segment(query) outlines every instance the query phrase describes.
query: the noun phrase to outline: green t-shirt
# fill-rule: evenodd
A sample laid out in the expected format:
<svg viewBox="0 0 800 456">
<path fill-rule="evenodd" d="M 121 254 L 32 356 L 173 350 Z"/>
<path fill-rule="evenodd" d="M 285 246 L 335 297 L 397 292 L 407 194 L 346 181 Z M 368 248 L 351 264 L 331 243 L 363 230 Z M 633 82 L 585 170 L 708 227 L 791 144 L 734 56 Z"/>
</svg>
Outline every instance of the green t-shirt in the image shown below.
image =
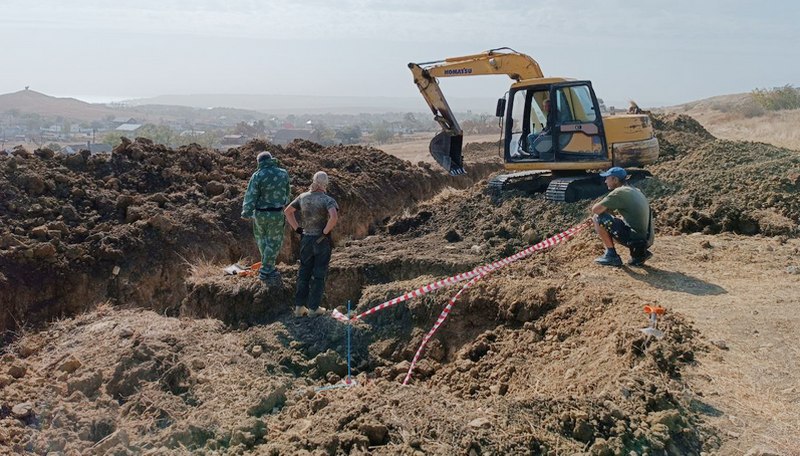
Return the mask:
<svg viewBox="0 0 800 456">
<path fill-rule="evenodd" d="M 640 190 L 629 186 L 624 185 L 613 190 L 598 203 L 610 210 L 616 210 L 633 232 L 631 236 L 635 239 L 646 239 L 650 238 L 650 234 L 648 230 L 650 210 L 648 200 Z"/>
</svg>

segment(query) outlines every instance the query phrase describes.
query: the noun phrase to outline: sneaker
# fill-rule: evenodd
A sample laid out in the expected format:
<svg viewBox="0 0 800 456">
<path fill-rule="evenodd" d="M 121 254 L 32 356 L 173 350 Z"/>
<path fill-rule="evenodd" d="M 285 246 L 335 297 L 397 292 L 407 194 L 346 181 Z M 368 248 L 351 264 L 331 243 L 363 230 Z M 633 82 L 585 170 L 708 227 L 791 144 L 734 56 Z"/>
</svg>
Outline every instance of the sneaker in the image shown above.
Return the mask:
<svg viewBox="0 0 800 456">
<path fill-rule="evenodd" d="M 640 257 L 633 257 L 628 261 L 628 265 L 633 266 L 643 266 L 647 260 L 651 258 L 653 256 L 652 252 L 646 250 L 644 255 Z"/>
<path fill-rule="evenodd" d="M 327 311 L 327 309 L 323 307 L 318 307 L 317 309 L 311 310 L 309 312 L 309 316 L 318 316 L 325 315 Z"/>
<path fill-rule="evenodd" d="M 303 306 L 301 306 L 295 308 L 294 315 L 296 317 L 304 317 L 309 315 L 309 311 L 307 307 Z"/>
<path fill-rule="evenodd" d="M 622 266 L 623 263 L 621 258 L 618 254 L 614 255 L 604 254 L 604 255 L 593 260 L 598 264 L 605 266 Z"/>
</svg>

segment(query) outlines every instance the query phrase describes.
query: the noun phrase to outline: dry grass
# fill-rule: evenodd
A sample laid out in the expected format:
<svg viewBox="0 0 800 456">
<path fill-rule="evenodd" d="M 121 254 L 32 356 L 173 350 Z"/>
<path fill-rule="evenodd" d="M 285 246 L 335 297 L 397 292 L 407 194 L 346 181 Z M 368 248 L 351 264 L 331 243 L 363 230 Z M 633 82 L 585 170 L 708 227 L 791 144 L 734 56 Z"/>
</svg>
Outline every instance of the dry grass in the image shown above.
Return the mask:
<svg viewBox="0 0 800 456">
<path fill-rule="evenodd" d="M 667 111 L 689 115 L 701 123 L 711 134 L 720 139 L 762 142 L 795 150 L 800 150 L 800 131 L 797 127 L 800 123 L 800 109 L 765 112 L 762 116 L 748 117 L 744 114 L 733 109 L 719 110 L 719 103 L 699 103 L 684 105 L 665 109 Z"/>
<path fill-rule="evenodd" d="M 227 264 L 221 265 L 203 257 L 192 262 L 183 257 L 183 263 L 188 270 L 189 274 L 187 279 L 191 281 L 206 279 L 212 277 L 220 277 L 223 273 L 222 269 L 228 266 Z M 237 263 L 243 265 L 247 264 L 241 258 Z"/>
<path fill-rule="evenodd" d="M 731 113 L 722 113 L 716 112 L 698 113 L 693 115 L 704 127 L 716 137 L 725 139 L 763 142 L 795 150 L 800 150 L 800 131 L 797 127 L 800 123 L 800 110 L 789 110 L 785 111 L 770 112 L 758 117 L 748 118 Z"/>
</svg>

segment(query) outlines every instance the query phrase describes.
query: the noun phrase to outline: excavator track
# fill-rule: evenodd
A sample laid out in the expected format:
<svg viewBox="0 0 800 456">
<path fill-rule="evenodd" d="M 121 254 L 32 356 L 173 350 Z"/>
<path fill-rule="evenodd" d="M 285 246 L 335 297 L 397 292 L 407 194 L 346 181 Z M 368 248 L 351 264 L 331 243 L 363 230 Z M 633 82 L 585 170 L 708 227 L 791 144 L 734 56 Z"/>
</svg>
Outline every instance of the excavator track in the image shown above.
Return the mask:
<svg viewBox="0 0 800 456">
<path fill-rule="evenodd" d="M 595 175 L 584 175 L 582 176 L 566 177 L 554 178 L 549 184 L 545 193 L 545 200 L 570 203 L 578 201 L 597 198 L 608 191 L 602 179 Z"/>
<path fill-rule="evenodd" d="M 525 171 L 508 174 L 498 175 L 489 180 L 488 185 L 489 188 L 498 192 L 513 190 L 520 190 L 528 192 L 538 193 L 544 191 L 551 178 L 551 173 L 548 171 L 535 170 L 533 171 Z"/>
<path fill-rule="evenodd" d="M 597 174 L 587 174 L 583 175 L 552 178 L 545 192 L 545 199 L 552 201 L 569 203 L 584 200 L 594 199 L 607 193 L 608 189 L 604 182 L 604 179 Z M 634 184 L 652 175 L 647 171 L 639 169 L 628 169 L 629 174 L 628 183 Z"/>
</svg>

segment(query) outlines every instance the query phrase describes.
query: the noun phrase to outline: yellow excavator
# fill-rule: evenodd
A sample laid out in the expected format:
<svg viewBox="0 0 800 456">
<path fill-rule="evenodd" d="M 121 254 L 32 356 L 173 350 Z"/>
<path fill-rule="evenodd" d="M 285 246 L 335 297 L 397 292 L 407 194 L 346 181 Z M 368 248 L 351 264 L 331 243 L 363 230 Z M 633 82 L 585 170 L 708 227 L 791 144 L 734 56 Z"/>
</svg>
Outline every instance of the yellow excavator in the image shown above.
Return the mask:
<svg viewBox="0 0 800 456">
<path fill-rule="evenodd" d="M 499 189 L 518 188 L 544 193 L 548 200 L 570 202 L 597 197 L 608 191 L 596 171 L 615 166 L 627 168 L 633 182 L 650 175 L 642 166 L 654 162 L 658 156 L 659 146 L 649 116 L 640 114 L 602 117 L 599 105 L 590 81 L 556 77 L 544 77 L 539 64 L 531 57 L 508 48 L 497 48 L 482 53 L 429 62 L 408 64 L 416 84 L 442 129 L 430 142 L 430 152 L 434 159 L 452 175 L 465 174 L 462 157 L 463 132 L 442 92 L 437 78 L 505 74 L 515 81 L 503 98 L 497 100 L 496 115 L 503 118 L 501 140 L 505 169 L 516 172 L 495 177 L 489 185 Z"/>
</svg>

